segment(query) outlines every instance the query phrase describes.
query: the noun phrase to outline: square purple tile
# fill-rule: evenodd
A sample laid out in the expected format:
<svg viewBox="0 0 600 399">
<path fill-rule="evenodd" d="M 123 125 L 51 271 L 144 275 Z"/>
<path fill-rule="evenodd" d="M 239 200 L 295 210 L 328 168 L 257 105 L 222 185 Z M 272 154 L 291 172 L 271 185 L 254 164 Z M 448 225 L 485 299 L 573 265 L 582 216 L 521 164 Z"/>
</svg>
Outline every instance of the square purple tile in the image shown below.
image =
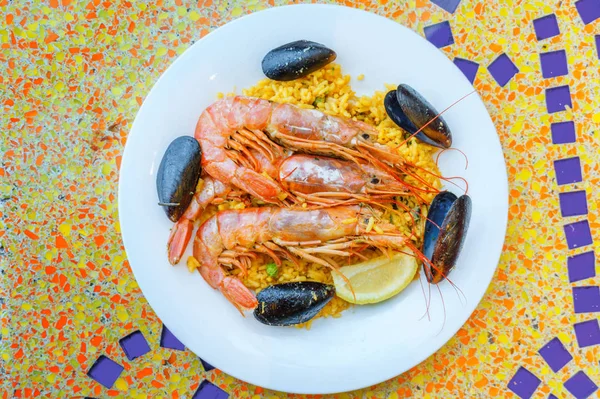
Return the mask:
<svg viewBox="0 0 600 399">
<path fill-rule="evenodd" d="M 210 364 L 202 359 L 198 357 L 206 373 L 207 372 L 208 372 L 216 368 Z"/>
<path fill-rule="evenodd" d="M 539 378 L 525 368 L 520 366 L 519 368 L 513 377 L 508 384 L 508 388 L 521 398 L 524 399 L 529 399 L 537 389 L 541 382 Z"/>
<path fill-rule="evenodd" d="M 546 89 L 545 92 L 547 112 L 551 114 L 565 110 L 567 106 L 572 108 L 572 104 L 569 86 L 567 85 Z"/>
<path fill-rule="evenodd" d="M 130 361 L 142 356 L 150 351 L 150 348 L 145 338 L 142 333 L 138 330 L 119 340 L 119 343 L 125 353 L 127 357 Z"/>
<path fill-rule="evenodd" d="M 591 313 L 600 312 L 600 287 L 596 286 L 586 286 L 582 287 L 572 287 L 574 309 L 575 313 Z"/>
<path fill-rule="evenodd" d="M 549 78 L 568 74 L 568 66 L 566 52 L 565 50 L 560 50 L 556 51 L 548 52 L 544 53 L 540 53 L 540 61 L 542 72 L 543 78 Z"/>
<path fill-rule="evenodd" d="M 559 144 L 572 143 L 576 141 L 576 136 L 575 125 L 573 121 L 567 121 L 563 122 L 551 123 L 551 128 L 552 140 L 554 144 Z"/>
<path fill-rule="evenodd" d="M 163 323 L 163 328 L 161 333 L 160 346 L 166 348 L 178 350 L 183 351 L 185 350 L 185 346 L 169 331 L 167 327 Z"/>
<path fill-rule="evenodd" d="M 455 12 L 461 0 L 431 0 L 431 2 L 437 5 L 448 12 L 453 13 Z"/>
<path fill-rule="evenodd" d="M 94 380 L 109 389 L 111 388 L 120 375 L 125 368 L 111 359 L 103 355 L 101 355 L 92 366 L 88 372 L 87 375 Z"/>
<path fill-rule="evenodd" d="M 582 181 L 582 174 L 580 162 L 580 157 L 573 157 L 554 161 L 554 166 L 557 184 L 560 185 L 570 184 L 580 182 Z"/>
<path fill-rule="evenodd" d="M 554 338 L 544 346 L 538 351 L 553 371 L 553 372 L 557 372 L 561 369 L 572 360 L 572 356 L 564 346 L 558 338 Z"/>
<path fill-rule="evenodd" d="M 588 24 L 594 21 L 600 17 L 600 0 L 580 0 L 574 3 L 580 16 L 584 24 Z"/>
<path fill-rule="evenodd" d="M 580 348 L 596 345 L 600 344 L 600 326 L 597 319 L 586 321 L 574 324 L 574 329 L 578 344 Z"/>
<path fill-rule="evenodd" d="M 440 23 L 428 26 L 424 28 L 424 32 L 426 39 L 437 47 L 441 48 L 445 47 L 454 43 L 452 31 L 450 25 L 449 21 L 445 21 Z"/>
<path fill-rule="evenodd" d="M 560 31 L 557 20 L 555 14 L 550 14 L 543 17 L 538 18 L 533 21 L 534 29 L 536 33 L 536 37 L 538 41 L 542 40 L 559 35 Z"/>
<path fill-rule="evenodd" d="M 558 399 L 555 395 L 551 394 L 548 396 L 548 399 Z"/>
<path fill-rule="evenodd" d="M 569 279 L 570 282 L 574 282 L 579 281 L 590 278 L 595 277 L 595 255 L 593 251 L 589 251 L 573 256 L 567 258 L 567 263 Z"/>
<path fill-rule="evenodd" d="M 488 70 L 497 82 L 501 87 L 505 86 L 519 70 L 505 52 L 496 58 L 488 67 Z"/>
<path fill-rule="evenodd" d="M 220 388 L 208 381 L 204 379 L 201 383 L 199 387 L 191 399 L 226 399 L 229 397 L 228 393 L 224 391 Z"/>
<path fill-rule="evenodd" d="M 564 383 L 565 388 L 577 399 L 586 399 L 596 391 L 598 387 L 583 371 L 579 371 Z"/>
<path fill-rule="evenodd" d="M 595 35 L 595 40 L 597 51 L 597 56 L 599 60 L 600 58 L 600 35 Z"/>
<path fill-rule="evenodd" d="M 479 66 L 479 64 L 475 62 L 457 57 L 454 60 L 454 64 L 458 67 L 472 84 L 474 82 Z"/>
<path fill-rule="evenodd" d="M 579 248 L 585 246 L 593 244 L 590 228 L 587 220 L 582 221 L 564 225 L 564 229 L 567 242 L 569 249 Z"/>
<path fill-rule="evenodd" d="M 559 199 L 561 211 L 561 215 L 564 217 L 584 215 L 588 213 L 587 205 L 586 194 L 585 190 L 571 192 L 559 193 Z"/>
</svg>

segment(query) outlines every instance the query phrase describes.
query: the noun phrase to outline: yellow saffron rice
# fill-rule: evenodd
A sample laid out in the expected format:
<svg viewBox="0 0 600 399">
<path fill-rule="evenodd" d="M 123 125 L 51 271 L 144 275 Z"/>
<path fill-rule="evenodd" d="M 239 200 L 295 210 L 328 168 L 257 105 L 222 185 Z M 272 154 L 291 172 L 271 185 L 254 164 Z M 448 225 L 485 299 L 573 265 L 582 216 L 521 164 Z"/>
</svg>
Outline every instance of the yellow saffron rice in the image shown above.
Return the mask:
<svg viewBox="0 0 600 399">
<path fill-rule="evenodd" d="M 396 87 L 392 85 L 387 86 L 381 91 L 375 91 L 372 96 L 357 96 L 351 87 L 351 76 L 343 74 L 339 64 L 332 64 L 303 78 L 287 82 L 280 82 L 267 79 L 260 80 L 255 86 L 243 90 L 244 95 L 282 103 L 291 103 L 303 108 L 320 110 L 330 115 L 346 117 L 366 122 L 373 125 L 378 129 L 380 142 L 394 147 L 408 162 L 425 170 L 417 173 L 430 187 L 441 188 L 441 183 L 438 177 L 439 171 L 434 161 L 433 155 L 437 149 L 412 138 L 406 140 L 408 134 L 394 124 L 387 116 L 383 103 L 386 92 Z M 246 286 L 258 292 L 272 284 L 295 281 L 315 281 L 332 284 L 331 270 L 323 266 L 300 260 L 300 267 L 287 260 L 274 272 L 274 266 L 269 266 L 270 260 L 265 258 L 256 260 L 242 280 Z M 412 197 L 400 198 L 408 209 L 414 209 L 413 216 L 403 211 L 386 214 L 385 217 L 396 225 L 400 231 L 408 235 L 412 232 L 421 238 L 423 227 L 423 211 Z M 348 308 L 351 304 L 335 296 L 316 317 L 340 317 L 342 311 Z M 245 204 L 235 201 L 230 201 L 215 207 L 210 207 L 204 213 L 201 220 L 205 220 L 218 210 L 229 209 L 243 209 Z M 406 182 L 412 185 L 425 188 L 425 183 L 408 176 Z M 422 194 L 423 198 L 430 201 L 434 194 Z M 310 328 L 312 320 L 298 327 Z M 378 227 L 375 223 L 371 228 L 377 231 Z M 414 243 L 420 246 L 419 240 L 413 239 Z M 232 270 L 232 274 L 239 274 L 239 270 Z M 357 80 L 361 80 L 365 77 L 360 75 Z M 414 223 L 414 217 L 421 222 Z M 356 259 L 353 263 L 360 261 Z"/>
</svg>

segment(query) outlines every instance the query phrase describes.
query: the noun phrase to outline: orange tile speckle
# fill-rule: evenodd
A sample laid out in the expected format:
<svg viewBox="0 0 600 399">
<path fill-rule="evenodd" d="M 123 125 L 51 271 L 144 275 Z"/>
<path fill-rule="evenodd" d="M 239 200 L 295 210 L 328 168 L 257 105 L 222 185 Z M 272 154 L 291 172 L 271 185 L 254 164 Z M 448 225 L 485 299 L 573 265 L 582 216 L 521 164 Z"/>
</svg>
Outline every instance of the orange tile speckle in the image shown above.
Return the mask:
<svg viewBox="0 0 600 399">
<path fill-rule="evenodd" d="M 0 93 L 8 93 L 0 100 L 2 129 L 0 153 L 0 260 L 8 259 L 0 287 L 7 290 L 1 321 L 0 357 L 19 360 L 6 365 L 13 382 L 8 394 L 5 390 L 0 397 L 141 397 L 188 398 L 205 378 L 229 392 L 231 398 L 298 398 L 307 396 L 282 394 L 244 383 L 217 369 L 206 374 L 192 352 L 174 352 L 159 348 L 161 325 L 140 291 L 131 272 L 118 230 L 117 199 L 118 173 L 128 130 L 153 83 L 179 54 L 209 32 L 240 15 L 292 1 L 242 1 L 182 0 L 146 2 L 89 0 L 1 1 L 3 26 L 0 30 Z M 593 318 L 589 315 L 575 315 L 566 268 L 566 256 L 599 248 L 600 238 L 597 200 L 600 196 L 600 79 L 594 36 L 599 34 L 597 21 L 584 26 L 574 5 L 575 1 L 549 2 L 540 0 L 462 1 L 453 15 L 428 0 L 401 1 L 375 0 L 344 0 L 336 2 L 381 14 L 422 34 L 424 26 L 449 20 L 456 43 L 441 50 L 448 58 L 466 58 L 480 65 L 474 85 L 489 111 L 502 144 L 509 178 L 509 217 L 505 244 L 496 275 L 476 311 L 454 337 L 434 355 L 401 376 L 363 390 L 332 396 L 339 398 L 513 398 L 506 385 L 521 364 L 543 380 L 534 397 L 570 397 L 561 382 L 582 369 L 600 385 L 600 345 L 579 350 L 572 328 L 573 323 Z M 565 244 L 563 225 L 572 220 L 561 216 L 557 193 L 586 189 L 594 246 L 570 251 Z M 85 375 L 101 353 L 124 365 L 123 384 L 108 390 Z M 552 373 L 536 351 L 557 335 L 575 358 L 559 373 Z M 570 75 L 543 80 L 537 53 L 562 49 L 567 51 Z M 552 161 L 571 156 L 580 156 L 585 182 L 558 187 Z M 503 89 L 499 87 L 486 68 L 501 52 L 506 52 L 521 70 Z M 557 85 L 570 85 L 574 110 L 547 115 L 544 90 Z M 127 360 L 117 341 L 138 328 L 144 334 L 153 352 L 131 362 Z M 562 35 L 538 43 L 531 21 L 555 11 Z M 552 145 L 551 122 L 575 121 L 577 144 Z M 599 285 L 598 277 L 574 285 Z"/>
</svg>

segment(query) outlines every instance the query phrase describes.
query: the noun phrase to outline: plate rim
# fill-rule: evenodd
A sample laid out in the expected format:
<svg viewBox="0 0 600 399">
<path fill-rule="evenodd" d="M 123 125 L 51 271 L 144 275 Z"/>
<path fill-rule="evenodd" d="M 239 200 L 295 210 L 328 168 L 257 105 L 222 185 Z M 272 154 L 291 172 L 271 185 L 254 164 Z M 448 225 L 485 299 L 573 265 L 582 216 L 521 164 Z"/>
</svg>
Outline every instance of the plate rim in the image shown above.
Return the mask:
<svg viewBox="0 0 600 399">
<path fill-rule="evenodd" d="M 466 308 L 467 318 L 438 346 L 432 346 L 430 351 L 425 351 L 411 367 L 389 373 L 380 372 L 378 377 L 367 382 L 340 384 L 336 385 L 344 385 L 343 389 L 326 390 L 322 391 L 309 390 L 286 390 L 280 386 L 269 386 L 265 384 L 259 385 L 265 388 L 299 394 L 331 394 L 351 391 L 368 387 L 388 380 L 404 373 L 410 369 L 417 366 L 436 353 L 451 340 L 472 315 L 484 298 L 497 272 L 506 239 L 508 224 L 509 196 L 508 191 L 509 187 L 506 161 L 504 152 L 497 129 L 485 104 L 479 93 L 461 72 L 460 76 L 475 90 L 475 95 L 486 111 L 485 116 L 495 132 L 495 138 L 502 155 L 502 190 L 504 194 L 502 203 L 504 211 L 501 218 L 503 231 L 501 244 L 491 259 L 495 259 L 493 270 L 485 281 L 485 289 L 479 299 Z M 412 34 L 425 45 L 434 46 L 411 28 L 379 14 L 369 11 L 337 4 L 293 4 L 273 7 L 243 15 L 220 26 L 199 39 L 174 60 L 169 65 L 154 82 L 137 112 L 128 135 L 135 130 L 139 115 L 147 104 L 147 100 L 155 91 L 169 71 L 179 63 L 183 62 L 195 47 L 204 41 L 210 40 L 217 32 L 224 28 L 253 17 L 257 14 L 271 13 L 283 9 L 311 8 L 316 9 L 340 9 L 358 14 L 366 14 L 380 19 L 382 23 L 393 23 Z M 123 168 L 120 168 L 117 194 L 119 223 L 123 227 L 123 216 L 121 212 L 123 197 Z M 127 156 L 132 150 L 128 139 L 123 150 L 121 165 L 127 165 Z M 143 287 L 138 283 L 139 289 L 159 320 L 163 323 L 155 308 L 151 303 Z M 201 357 L 214 366 L 219 363 L 198 354 L 191 349 L 185 342 L 181 341 L 192 353 Z M 256 384 L 228 371 L 217 367 L 225 373 L 247 383 Z M 128 261 L 126 238 L 122 227 L 120 233 Z M 139 278 L 131 262 L 130 268 L 137 283 Z M 446 55 L 442 53 L 446 62 L 451 64 L 458 69 Z"/>
</svg>

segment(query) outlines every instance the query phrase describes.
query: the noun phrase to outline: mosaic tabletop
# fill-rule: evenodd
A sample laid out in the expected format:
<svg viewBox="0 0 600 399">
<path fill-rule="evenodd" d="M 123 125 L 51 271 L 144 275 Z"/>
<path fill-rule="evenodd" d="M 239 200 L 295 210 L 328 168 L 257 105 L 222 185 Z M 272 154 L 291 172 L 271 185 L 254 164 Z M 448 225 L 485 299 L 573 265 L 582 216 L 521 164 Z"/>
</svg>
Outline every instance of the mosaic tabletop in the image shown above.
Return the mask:
<svg viewBox="0 0 600 399">
<path fill-rule="evenodd" d="M 175 58 L 208 32 L 242 15 L 284 3 L 271 0 L 128 1 L 112 0 L 0 0 L 0 307 L 0 398 L 194 398 L 198 399 L 301 397 L 246 384 L 209 365 L 184 347 L 157 318 L 143 296 L 131 272 L 120 237 L 116 196 L 121 155 L 134 117 L 154 82 Z M 510 182 L 509 224 L 503 254 L 491 286 L 471 318 L 439 352 L 401 376 L 358 391 L 331 396 L 337 398 L 518 398 L 600 398 L 600 325 L 600 288 L 595 255 L 600 243 L 598 203 L 600 176 L 600 0 L 345 0 L 338 3 L 381 14 L 420 33 L 457 64 L 477 89 L 491 115 L 502 143 Z"/>
</svg>

